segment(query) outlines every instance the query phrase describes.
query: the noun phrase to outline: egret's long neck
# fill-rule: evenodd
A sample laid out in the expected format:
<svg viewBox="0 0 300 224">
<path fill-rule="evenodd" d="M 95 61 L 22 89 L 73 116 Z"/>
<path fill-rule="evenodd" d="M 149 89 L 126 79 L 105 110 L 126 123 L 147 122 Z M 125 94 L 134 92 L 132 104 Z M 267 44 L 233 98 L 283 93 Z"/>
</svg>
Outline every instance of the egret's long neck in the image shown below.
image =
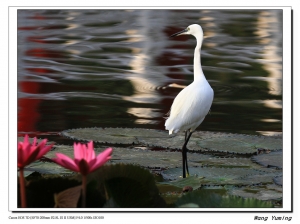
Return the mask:
<svg viewBox="0 0 300 224">
<path fill-rule="evenodd" d="M 204 73 L 203 73 L 201 65 L 201 55 L 200 57 L 202 42 L 202 38 L 197 38 L 196 36 L 197 42 L 197 44 L 194 53 L 194 80 L 199 79 L 205 79 Z"/>
</svg>

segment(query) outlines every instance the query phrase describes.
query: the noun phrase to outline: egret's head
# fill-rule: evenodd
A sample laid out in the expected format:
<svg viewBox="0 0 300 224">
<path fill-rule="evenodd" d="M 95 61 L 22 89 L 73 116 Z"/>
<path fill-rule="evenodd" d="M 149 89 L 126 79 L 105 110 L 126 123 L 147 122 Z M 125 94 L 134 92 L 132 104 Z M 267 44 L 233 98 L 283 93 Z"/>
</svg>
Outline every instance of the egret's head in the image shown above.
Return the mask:
<svg viewBox="0 0 300 224">
<path fill-rule="evenodd" d="M 192 35 L 196 37 L 196 38 L 200 37 L 203 38 L 203 31 L 200 25 L 196 24 L 191 24 L 193 25 L 190 25 L 185 29 L 170 36 L 172 37 L 182 35 Z"/>
</svg>

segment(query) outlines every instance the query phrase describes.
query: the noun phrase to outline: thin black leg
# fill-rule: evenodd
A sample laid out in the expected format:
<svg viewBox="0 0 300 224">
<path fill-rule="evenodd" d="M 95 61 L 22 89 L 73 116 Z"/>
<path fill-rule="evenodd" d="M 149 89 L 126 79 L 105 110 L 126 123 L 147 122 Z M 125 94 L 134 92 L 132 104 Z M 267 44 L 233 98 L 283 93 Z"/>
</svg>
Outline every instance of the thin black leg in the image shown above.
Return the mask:
<svg viewBox="0 0 300 224">
<path fill-rule="evenodd" d="M 186 131 L 185 134 L 185 142 L 182 148 L 182 153 L 183 169 L 183 178 L 186 178 L 186 169 L 187 171 L 188 176 L 189 174 L 188 168 L 187 157 L 187 152 L 188 150 L 186 146 L 187 145 L 190 138 L 192 134 L 192 132 L 188 131 Z"/>
<path fill-rule="evenodd" d="M 185 167 L 186 162 L 186 158 L 184 157 L 186 157 L 185 153 L 185 149 L 183 147 L 182 149 L 182 162 L 183 174 L 183 178 L 186 178 L 186 165 Z"/>
</svg>

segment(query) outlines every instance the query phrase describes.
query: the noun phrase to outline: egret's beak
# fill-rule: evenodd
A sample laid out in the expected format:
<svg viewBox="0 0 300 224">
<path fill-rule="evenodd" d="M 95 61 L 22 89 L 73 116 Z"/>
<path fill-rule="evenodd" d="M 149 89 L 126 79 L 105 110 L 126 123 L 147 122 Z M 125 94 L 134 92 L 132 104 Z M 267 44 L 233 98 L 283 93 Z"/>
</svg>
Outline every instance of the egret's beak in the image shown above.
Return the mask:
<svg viewBox="0 0 300 224">
<path fill-rule="evenodd" d="M 182 35 L 184 35 L 187 31 L 187 29 L 185 29 L 183 30 L 178 32 L 170 36 L 171 37 Z"/>
</svg>

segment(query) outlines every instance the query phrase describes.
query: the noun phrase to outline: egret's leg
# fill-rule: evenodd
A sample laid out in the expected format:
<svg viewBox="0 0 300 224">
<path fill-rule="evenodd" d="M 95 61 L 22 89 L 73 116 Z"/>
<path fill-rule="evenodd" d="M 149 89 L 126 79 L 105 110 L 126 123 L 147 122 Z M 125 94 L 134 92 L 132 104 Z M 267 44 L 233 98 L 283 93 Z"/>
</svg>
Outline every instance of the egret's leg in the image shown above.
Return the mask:
<svg viewBox="0 0 300 224">
<path fill-rule="evenodd" d="M 189 176 L 188 166 L 187 159 L 187 152 L 188 150 L 186 146 L 192 134 L 192 132 L 188 131 L 186 131 L 185 136 L 185 142 L 182 148 L 182 153 L 183 169 L 183 178 L 187 177 L 186 176 L 185 168 L 187 171 L 187 175 Z"/>
<path fill-rule="evenodd" d="M 188 166 L 187 157 L 187 153 L 189 149 L 186 147 L 185 148 L 185 164 L 187 172 L 187 176 L 189 176 Z M 191 134 L 190 130 L 187 130 L 185 133 L 185 142 L 188 141 L 189 141 L 190 136 L 191 138 Z M 186 144 L 187 146 L 187 143 Z"/>
<path fill-rule="evenodd" d="M 188 131 L 189 133 L 188 129 L 186 132 L 185 130 L 185 142 L 182 148 L 182 160 L 183 174 L 183 178 L 187 177 L 186 176 L 187 159 L 186 148 L 186 142 L 188 135 Z M 188 173 L 188 170 L 187 171 Z"/>
</svg>

